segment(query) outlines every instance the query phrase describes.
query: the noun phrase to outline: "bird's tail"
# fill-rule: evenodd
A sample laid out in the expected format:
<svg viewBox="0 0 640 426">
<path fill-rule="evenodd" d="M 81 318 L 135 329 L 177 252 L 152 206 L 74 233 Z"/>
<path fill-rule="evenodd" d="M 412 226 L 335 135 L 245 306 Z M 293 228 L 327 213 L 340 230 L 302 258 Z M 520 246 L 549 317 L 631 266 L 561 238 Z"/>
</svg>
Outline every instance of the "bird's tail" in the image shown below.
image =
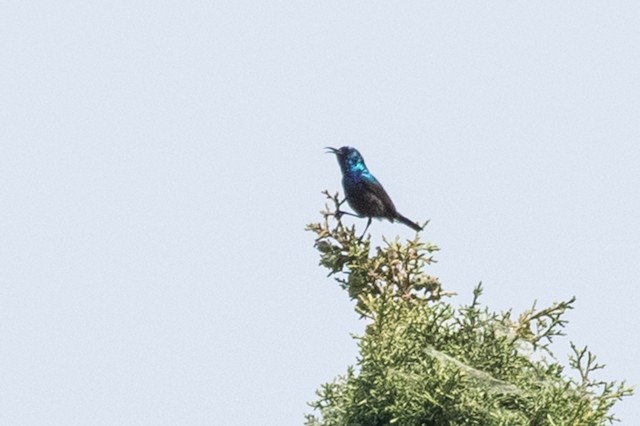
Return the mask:
<svg viewBox="0 0 640 426">
<path fill-rule="evenodd" d="M 412 221 L 398 213 L 397 213 L 395 217 L 395 219 L 404 224 L 408 226 L 417 232 L 422 231 L 423 227 L 421 227 L 416 223 Z"/>
</svg>

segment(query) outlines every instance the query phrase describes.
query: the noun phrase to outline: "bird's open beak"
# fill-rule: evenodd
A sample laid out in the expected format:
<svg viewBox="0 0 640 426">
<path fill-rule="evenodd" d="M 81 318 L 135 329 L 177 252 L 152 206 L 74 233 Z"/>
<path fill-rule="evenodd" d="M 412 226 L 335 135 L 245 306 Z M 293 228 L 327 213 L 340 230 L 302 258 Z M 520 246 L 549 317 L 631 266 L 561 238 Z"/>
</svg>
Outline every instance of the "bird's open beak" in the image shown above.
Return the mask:
<svg viewBox="0 0 640 426">
<path fill-rule="evenodd" d="M 338 149 L 331 147 L 326 147 L 324 148 L 328 150 L 326 153 L 338 154 L 336 153 L 338 153 Z"/>
</svg>

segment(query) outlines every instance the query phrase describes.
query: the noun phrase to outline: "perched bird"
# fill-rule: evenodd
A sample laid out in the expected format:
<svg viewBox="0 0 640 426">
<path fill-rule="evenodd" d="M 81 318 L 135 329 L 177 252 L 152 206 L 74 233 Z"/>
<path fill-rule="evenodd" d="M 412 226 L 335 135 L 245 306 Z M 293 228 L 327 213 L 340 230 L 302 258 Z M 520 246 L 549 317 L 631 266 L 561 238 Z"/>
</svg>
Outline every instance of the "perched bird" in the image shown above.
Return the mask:
<svg viewBox="0 0 640 426">
<path fill-rule="evenodd" d="M 368 217 L 368 222 L 364 232 L 367 230 L 373 218 L 384 218 L 392 221 L 397 220 L 417 231 L 421 231 L 422 227 L 400 214 L 396 209 L 392 201 L 381 184 L 368 170 L 360 153 L 355 148 L 344 146 L 339 149 L 327 147 L 328 152 L 336 155 L 343 176 L 342 182 L 348 204 L 356 212 L 359 217 Z"/>
</svg>

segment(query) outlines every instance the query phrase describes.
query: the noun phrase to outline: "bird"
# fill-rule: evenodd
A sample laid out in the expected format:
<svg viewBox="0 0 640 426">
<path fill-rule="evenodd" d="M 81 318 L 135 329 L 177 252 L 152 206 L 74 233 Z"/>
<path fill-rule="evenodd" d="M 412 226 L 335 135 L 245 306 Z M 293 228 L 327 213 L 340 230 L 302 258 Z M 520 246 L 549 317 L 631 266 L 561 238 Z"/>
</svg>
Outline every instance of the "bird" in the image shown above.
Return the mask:
<svg viewBox="0 0 640 426">
<path fill-rule="evenodd" d="M 335 154 L 342 173 L 342 183 L 349 206 L 356 212 L 358 217 L 367 217 L 368 221 L 363 236 L 372 222 L 372 218 L 387 219 L 392 222 L 396 220 L 408 226 L 416 231 L 421 231 L 423 228 L 398 212 L 391 199 L 381 184 L 368 169 L 360 152 L 355 148 L 348 146 L 344 146 L 338 149 L 331 147 L 326 147 L 328 153 Z"/>
</svg>

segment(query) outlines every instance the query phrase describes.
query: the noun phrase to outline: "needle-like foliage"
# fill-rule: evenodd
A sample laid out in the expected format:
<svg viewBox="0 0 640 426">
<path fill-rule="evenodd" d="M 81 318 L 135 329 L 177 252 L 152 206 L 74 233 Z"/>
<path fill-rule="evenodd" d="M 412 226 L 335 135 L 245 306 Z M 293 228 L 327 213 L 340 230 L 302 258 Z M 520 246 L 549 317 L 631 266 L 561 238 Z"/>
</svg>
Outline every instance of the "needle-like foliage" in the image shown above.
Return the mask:
<svg viewBox="0 0 640 426">
<path fill-rule="evenodd" d="M 556 336 L 564 335 L 564 313 L 573 307 L 575 298 L 540 310 L 534 305 L 515 320 L 510 312 L 495 313 L 480 305 L 481 285 L 476 286 L 470 305 L 455 307 L 448 301 L 456 294 L 442 290 L 440 280 L 424 271 L 434 260 L 435 245 L 422 242 L 419 236 L 403 243 L 396 239 L 371 250 L 369 238 L 358 238 L 354 228 L 341 223 L 338 194 L 324 193 L 333 205 L 323 210 L 323 222 L 308 225 L 308 229 L 316 234 L 315 246 L 320 252 L 320 262 L 356 302 L 355 311 L 368 323 L 364 335 L 358 337 L 359 356 L 355 367 L 348 367 L 345 374 L 317 390 L 318 400 L 310 404 L 315 413 L 306 415 L 307 426 L 374 426 L 378 425 L 427 426 L 479 425 L 576 426 L 604 425 L 615 421 L 611 409 L 617 401 L 632 394 L 632 388 L 622 383 L 600 381 L 592 378 L 593 372 L 602 368 L 589 350 L 572 345 L 573 353 L 569 356 L 567 373 L 551 352 L 550 346 Z"/>
</svg>

